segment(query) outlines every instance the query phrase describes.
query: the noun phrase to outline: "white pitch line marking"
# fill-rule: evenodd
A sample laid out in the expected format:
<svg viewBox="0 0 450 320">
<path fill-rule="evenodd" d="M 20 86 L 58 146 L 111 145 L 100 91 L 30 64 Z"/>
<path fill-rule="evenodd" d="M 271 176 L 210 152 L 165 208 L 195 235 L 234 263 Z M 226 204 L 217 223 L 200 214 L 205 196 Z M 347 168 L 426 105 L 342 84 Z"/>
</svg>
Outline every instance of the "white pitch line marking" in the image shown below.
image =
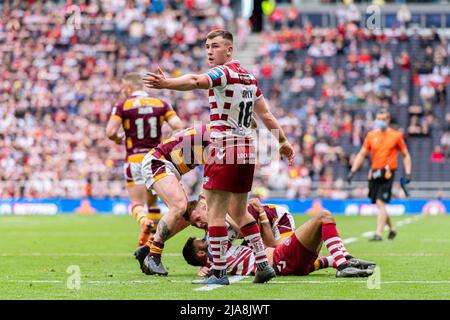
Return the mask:
<svg viewBox="0 0 450 320">
<path fill-rule="evenodd" d="M 202 287 L 194 289 L 194 291 L 209 291 L 222 287 L 221 285 L 207 285 Z M 230 283 L 234 283 L 246 278 L 245 276 L 234 276 L 229 278 Z M 360 239 L 359 238 L 353 237 L 345 239 L 342 240 L 344 244 L 346 244 L 356 242 Z M 372 231 L 367 231 L 362 234 L 363 237 L 369 237 L 373 235 L 375 233 Z M 406 219 L 399 221 L 408 224 L 412 222 L 412 218 L 406 218 Z M 420 217 L 417 217 L 413 220 L 416 221 L 420 219 Z M 282 282 L 272 281 L 270 282 L 273 283 L 282 283 Z M 337 281 L 331 281 L 328 283 L 334 283 Z M 283 282 L 284 283 L 292 283 L 288 281 L 287 282 Z M 397 226 L 402 226 L 397 223 Z M 360 282 L 367 282 L 365 281 L 357 281 Z M 323 283 L 321 280 L 319 283 Z M 301 282 L 304 283 L 308 283 L 306 282 Z"/>
<path fill-rule="evenodd" d="M 397 222 L 396 225 L 397 227 L 401 227 L 403 226 L 419 220 L 422 219 L 422 216 L 417 216 L 413 218 L 406 218 Z M 374 235 L 376 233 L 373 231 L 367 231 L 363 233 L 360 235 L 363 237 L 370 237 Z M 387 229 L 387 226 L 386 227 Z"/>
<path fill-rule="evenodd" d="M 348 238 L 341 241 L 345 244 L 346 244 L 358 241 L 358 238 L 352 237 L 353 238 Z"/>
<path fill-rule="evenodd" d="M 321 284 L 340 283 L 338 284 L 347 283 L 367 283 L 367 280 L 325 280 L 321 281 L 317 280 L 295 281 L 297 280 L 289 281 L 283 281 L 273 280 L 269 283 L 278 284 L 304 283 L 307 284 Z M 381 284 L 438 284 L 450 284 L 450 280 L 434 280 L 436 281 L 430 280 L 389 280 L 387 281 L 381 281 Z"/>
<path fill-rule="evenodd" d="M 434 256 L 447 256 L 450 254 L 438 253 L 370 253 L 367 255 L 382 256 L 415 256 L 420 257 L 425 256 L 423 257 Z"/>
<path fill-rule="evenodd" d="M 376 233 L 373 231 L 369 231 L 362 233 L 361 237 L 362 236 L 363 237 L 370 237 L 374 235 Z"/>
<path fill-rule="evenodd" d="M 69 253 L 26 253 L 20 252 L 22 253 L 0 253 L 0 256 L 4 257 L 13 256 L 73 256 L 88 257 L 92 256 L 111 257 L 116 257 L 114 256 L 121 257 L 133 257 L 133 253 Z M 180 253 L 164 253 L 164 256 L 175 257 L 182 256 L 182 254 Z"/>
<path fill-rule="evenodd" d="M 222 287 L 222 285 L 208 285 L 204 286 L 201 286 L 203 287 L 192 289 L 195 291 L 209 291 Z M 228 278 L 230 283 L 236 283 L 248 277 L 246 276 L 232 276 Z"/>
<path fill-rule="evenodd" d="M 330 284 L 337 283 L 335 284 L 350 283 L 367 283 L 367 280 L 352 280 L 348 279 L 348 280 L 293 280 L 289 281 L 281 280 L 273 280 L 269 282 L 272 284 Z M 450 284 L 450 280 L 388 280 L 386 281 L 381 281 L 382 284 L 434 284 L 443 285 Z M 121 281 L 119 280 L 82 280 L 81 283 L 88 284 L 116 284 L 139 283 L 143 284 L 148 283 L 156 283 L 156 280 L 125 280 Z M 33 283 L 48 283 L 61 284 L 67 282 L 62 280 L 6 280 L 6 282 Z M 220 285 L 209 285 L 194 289 L 196 291 L 210 291 L 223 286 Z M 234 276 L 229 279 L 231 283 L 235 283 L 249 277 L 241 276 Z M 182 281 L 179 280 L 171 282 L 182 283 L 190 283 L 190 280 L 186 280 Z"/>
</svg>

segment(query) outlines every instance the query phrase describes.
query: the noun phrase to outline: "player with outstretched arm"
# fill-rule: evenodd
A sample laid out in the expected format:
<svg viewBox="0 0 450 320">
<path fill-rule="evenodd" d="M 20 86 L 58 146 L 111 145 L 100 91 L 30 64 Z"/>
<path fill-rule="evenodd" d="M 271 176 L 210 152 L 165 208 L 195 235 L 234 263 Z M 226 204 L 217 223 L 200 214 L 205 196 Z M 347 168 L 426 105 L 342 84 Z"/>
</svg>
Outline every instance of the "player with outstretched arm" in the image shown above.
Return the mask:
<svg viewBox="0 0 450 320">
<path fill-rule="evenodd" d="M 252 186 L 255 164 L 255 149 L 250 126 L 252 113 L 255 112 L 267 128 L 278 135 L 280 146 L 280 154 L 287 157 L 291 164 L 294 159 L 294 151 L 280 126 L 268 107 L 253 75 L 243 68 L 237 60 L 233 60 L 233 35 L 225 30 L 214 30 L 207 35 L 205 44 L 208 64 L 211 68 L 206 74 L 189 74 L 176 78 L 166 78 L 160 68 L 157 73 L 148 73 L 144 79 L 144 84 L 149 88 L 177 90 L 185 91 L 199 89 L 209 90 L 209 95 L 211 130 L 210 152 L 205 168 L 203 189 L 204 188 L 208 206 L 208 233 L 213 260 L 213 274 L 203 282 L 207 284 L 229 285 L 226 273 L 227 230 L 225 222 L 227 210 L 238 225 L 245 239 L 255 254 L 257 269 L 254 283 L 268 282 L 276 273 L 267 261 L 258 225 L 254 219 L 246 210 L 247 196 Z M 155 256 L 153 267 L 157 269 L 162 262 Z M 166 236 L 170 235 L 172 226 L 168 225 L 166 230 L 162 230 Z M 162 232 L 156 236 L 161 237 Z"/>
</svg>

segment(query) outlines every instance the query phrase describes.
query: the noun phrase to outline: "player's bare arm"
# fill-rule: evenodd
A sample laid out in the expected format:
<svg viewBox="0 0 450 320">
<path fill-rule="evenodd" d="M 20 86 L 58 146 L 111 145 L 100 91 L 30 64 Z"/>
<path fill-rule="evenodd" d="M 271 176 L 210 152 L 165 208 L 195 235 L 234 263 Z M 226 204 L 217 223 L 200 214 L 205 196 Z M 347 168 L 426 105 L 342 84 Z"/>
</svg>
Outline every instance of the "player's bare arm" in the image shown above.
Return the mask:
<svg viewBox="0 0 450 320">
<path fill-rule="evenodd" d="M 250 205 L 255 208 L 258 213 L 259 213 L 259 217 L 258 221 L 260 228 L 261 236 L 263 240 L 265 247 L 275 247 L 276 243 L 272 228 L 270 224 L 270 222 L 264 209 L 264 207 L 258 199 L 254 198 L 254 199 L 249 200 L 249 205 Z"/>
<path fill-rule="evenodd" d="M 111 117 L 107 125 L 106 130 L 106 136 L 117 144 L 122 144 L 124 140 L 124 133 L 119 133 L 119 130 L 121 126 L 121 122 L 118 118 L 114 117 Z"/>
<path fill-rule="evenodd" d="M 205 74 L 188 74 L 175 78 L 166 78 L 162 70 L 158 67 L 157 73 L 148 72 L 146 76 L 143 79 L 144 87 L 152 89 L 166 89 L 182 91 L 186 91 L 198 89 L 209 89 L 209 80 Z"/>
<path fill-rule="evenodd" d="M 412 160 L 409 152 L 408 149 L 406 149 L 400 152 L 403 158 L 403 162 L 405 174 L 407 176 L 411 176 L 412 168 Z"/>
<path fill-rule="evenodd" d="M 178 131 L 183 129 L 183 123 L 181 119 L 176 115 L 172 115 L 167 121 L 167 122 L 172 130 L 174 131 L 173 133 L 179 132 Z"/>
<path fill-rule="evenodd" d="M 369 153 L 369 150 L 364 147 L 362 147 L 360 151 L 357 155 L 356 157 L 349 173 L 347 176 L 347 179 L 348 183 L 351 183 L 351 179 L 352 180 L 355 173 L 357 172 L 364 162 L 364 161 Z"/>
<path fill-rule="evenodd" d="M 255 102 L 254 111 L 264 124 L 267 129 L 271 131 L 272 134 L 278 133 L 277 137 L 280 144 L 280 154 L 287 157 L 289 165 L 292 165 L 295 154 L 294 150 L 291 144 L 289 143 L 285 134 L 278 122 L 274 116 L 270 111 L 264 97 L 261 97 Z"/>
</svg>

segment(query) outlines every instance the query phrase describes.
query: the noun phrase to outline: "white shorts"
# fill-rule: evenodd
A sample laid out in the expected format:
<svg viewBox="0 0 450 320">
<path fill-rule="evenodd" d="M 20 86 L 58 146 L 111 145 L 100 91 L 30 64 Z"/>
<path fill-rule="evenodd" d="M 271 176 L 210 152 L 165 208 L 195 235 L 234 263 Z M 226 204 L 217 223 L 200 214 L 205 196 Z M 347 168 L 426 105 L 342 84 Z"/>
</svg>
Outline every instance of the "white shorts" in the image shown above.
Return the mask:
<svg viewBox="0 0 450 320">
<path fill-rule="evenodd" d="M 124 175 L 126 179 L 127 183 L 127 186 L 142 185 L 144 185 L 144 180 L 142 176 L 141 168 L 142 164 L 139 162 L 129 162 L 124 164 Z"/>
<path fill-rule="evenodd" d="M 173 163 L 167 160 L 154 157 L 152 154 L 148 153 L 142 161 L 141 173 L 147 189 L 150 190 L 155 182 L 166 176 L 171 175 L 175 176 L 178 180 L 182 180 L 180 174 L 176 168 Z"/>
</svg>

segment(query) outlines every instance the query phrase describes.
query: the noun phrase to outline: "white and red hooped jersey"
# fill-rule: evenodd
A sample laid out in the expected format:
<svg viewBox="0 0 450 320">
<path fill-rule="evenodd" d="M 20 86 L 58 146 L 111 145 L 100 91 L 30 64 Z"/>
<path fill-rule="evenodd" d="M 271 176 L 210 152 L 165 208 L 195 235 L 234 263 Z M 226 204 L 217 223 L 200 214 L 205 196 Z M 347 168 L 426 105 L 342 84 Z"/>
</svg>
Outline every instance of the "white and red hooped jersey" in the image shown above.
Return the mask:
<svg viewBox="0 0 450 320">
<path fill-rule="evenodd" d="M 238 245 L 240 246 L 233 245 L 228 249 L 227 254 L 227 273 L 231 275 L 240 275 L 244 276 L 254 274 L 256 271 L 256 262 L 255 257 L 251 248 L 246 246 Z"/>
<path fill-rule="evenodd" d="M 233 60 L 223 65 L 212 68 L 206 74 L 209 80 L 210 87 L 209 92 L 210 115 L 211 127 L 211 138 L 218 138 L 236 136 L 252 137 L 252 132 L 250 128 L 253 109 L 255 102 L 262 97 L 262 92 L 258 87 L 256 78 L 241 66 L 238 60 Z"/>
<path fill-rule="evenodd" d="M 227 260 L 226 264 L 227 268 L 227 273 L 230 275 L 240 275 L 245 276 L 253 274 L 256 272 L 256 264 L 255 257 L 251 248 L 246 246 L 238 245 L 233 245 L 228 248 L 226 256 Z M 211 259 L 209 256 L 207 266 L 211 266 Z"/>
</svg>

